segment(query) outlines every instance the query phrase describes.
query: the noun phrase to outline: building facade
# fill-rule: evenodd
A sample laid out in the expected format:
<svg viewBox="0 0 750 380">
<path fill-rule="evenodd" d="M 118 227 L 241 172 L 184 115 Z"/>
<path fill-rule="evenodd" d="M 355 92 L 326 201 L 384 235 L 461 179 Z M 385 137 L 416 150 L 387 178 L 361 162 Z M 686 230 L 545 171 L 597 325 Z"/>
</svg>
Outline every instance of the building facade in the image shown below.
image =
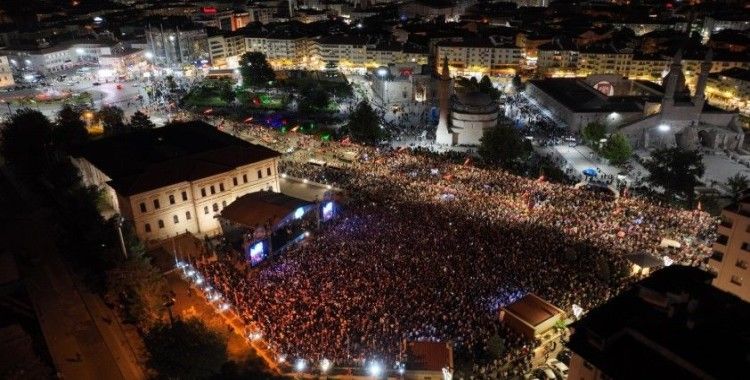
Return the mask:
<svg viewBox="0 0 750 380">
<path fill-rule="evenodd" d="M 583 318 L 571 325 L 572 334 L 567 345 L 572 352 L 567 379 L 583 380 L 670 379 L 712 379 L 735 378 L 747 369 L 750 343 L 747 321 L 750 316 L 750 304 L 711 285 L 711 274 L 694 267 L 673 265 L 660 270 L 587 313 Z"/>
<path fill-rule="evenodd" d="M 208 59 L 207 35 L 205 31 L 202 27 L 188 26 L 160 25 L 148 25 L 146 29 L 146 36 L 150 52 L 153 56 L 156 63 L 165 66 L 191 65 L 203 59 Z"/>
<path fill-rule="evenodd" d="M 447 56 L 449 66 L 454 75 L 469 75 L 473 76 L 492 75 L 513 75 L 522 63 L 523 57 L 522 49 L 514 46 L 506 45 L 496 45 L 489 39 L 482 41 L 468 42 L 460 41 L 443 41 L 437 44 L 436 56 L 439 61 Z"/>
<path fill-rule="evenodd" d="M 15 82 L 13 78 L 13 75 L 9 60 L 7 56 L 0 56 L 0 88 L 14 86 Z"/>
<path fill-rule="evenodd" d="M 73 161 L 80 170 L 85 183 L 103 189 L 115 211 L 134 225 L 137 236 L 144 241 L 158 241 L 186 232 L 201 235 L 219 233 L 220 225 L 216 217 L 225 207 L 244 194 L 262 190 L 279 191 L 278 172 L 279 153 L 261 146 L 250 144 L 219 131 L 206 123 L 192 122 L 105 138 L 91 142 L 73 156 Z"/>
<path fill-rule="evenodd" d="M 746 301 L 750 302 L 750 202 L 750 198 L 745 198 L 735 205 L 729 206 L 722 211 L 720 224 L 718 228 L 718 237 L 713 246 L 713 253 L 709 260 L 709 265 L 717 274 L 712 284 L 720 289 L 736 295 Z"/>
</svg>

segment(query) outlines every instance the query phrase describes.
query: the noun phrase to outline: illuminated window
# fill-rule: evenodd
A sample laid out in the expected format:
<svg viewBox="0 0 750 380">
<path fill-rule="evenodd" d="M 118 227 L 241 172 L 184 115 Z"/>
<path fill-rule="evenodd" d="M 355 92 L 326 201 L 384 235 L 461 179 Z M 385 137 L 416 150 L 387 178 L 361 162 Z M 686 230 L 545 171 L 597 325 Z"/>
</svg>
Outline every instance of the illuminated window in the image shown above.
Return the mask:
<svg viewBox="0 0 750 380">
<path fill-rule="evenodd" d="M 739 276 L 734 275 L 732 276 L 731 277 L 730 282 L 736 285 L 741 286 L 742 284 L 742 278 Z"/>
</svg>

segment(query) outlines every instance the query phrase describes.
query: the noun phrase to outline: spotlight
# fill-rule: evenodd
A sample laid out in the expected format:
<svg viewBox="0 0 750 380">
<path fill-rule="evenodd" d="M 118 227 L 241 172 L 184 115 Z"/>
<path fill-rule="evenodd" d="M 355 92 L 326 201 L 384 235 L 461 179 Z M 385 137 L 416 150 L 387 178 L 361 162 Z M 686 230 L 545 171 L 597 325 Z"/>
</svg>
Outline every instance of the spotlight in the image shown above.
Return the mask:
<svg viewBox="0 0 750 380">
<path fill-rule="evenodd" d="M 372 361 L 368 367 L 368 372 L 371 376 L 375 377 L 379 377 L 382 373 L 382 366 L 377 362 Z"/>
<path fill-rule="evenodd" d="M 332 365 L 331 361 L 327 359 L 323 359 L 320 363 L 320 366 L 321 372 L 325 373 L 329 371 Z"/>
<path fill-rule="evenodd" d="M 306 368 L 307 364 L 305 360 L 303 359 L 298 359 L 295 363 L 294 367 L 296 372 L 304 372 Z"/>
</svg>

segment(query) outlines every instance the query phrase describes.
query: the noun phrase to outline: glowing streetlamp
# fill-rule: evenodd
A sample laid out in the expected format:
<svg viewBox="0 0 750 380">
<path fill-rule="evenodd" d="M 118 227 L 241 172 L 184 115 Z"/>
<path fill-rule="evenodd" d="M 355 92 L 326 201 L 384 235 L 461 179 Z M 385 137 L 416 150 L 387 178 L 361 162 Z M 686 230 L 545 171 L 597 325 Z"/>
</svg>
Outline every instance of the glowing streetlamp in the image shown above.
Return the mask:
<svg viewBox="0 0 750 380">
<path fill-rule="evenodd" d="M 368 368 L 368 372 L 370 376 L 375 377 L 380 377 L 383 371 L 382 367 L 379 362 L 374 361 L 369 364 Z"/>
<path fill-rule="evenodd" d="M 321 359 L 320 366 L 321 372 L 324 373 L 328 372 L 332 366 L 332 365 L 331 361 L 327 359 L 323 359 L 322 361 Z"/>
<path fill-rule="evenodd" d="M 303 359 L 298 359 L 295 363 L 294 368 L 296 372 L 304 372 L 307 367 L 307 364 L 305 360 Z"/>
</svg>

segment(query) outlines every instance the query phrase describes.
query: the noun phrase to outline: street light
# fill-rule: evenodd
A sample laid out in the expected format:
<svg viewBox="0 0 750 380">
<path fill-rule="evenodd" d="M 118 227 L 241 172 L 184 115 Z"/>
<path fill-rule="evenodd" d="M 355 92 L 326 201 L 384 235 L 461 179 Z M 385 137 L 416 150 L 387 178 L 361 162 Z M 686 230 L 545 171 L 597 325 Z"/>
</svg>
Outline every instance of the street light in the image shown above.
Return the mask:
<svg viewBox="0 0 750 380">
<path fill-rule="evenodd" d="M 382 372 L 382 367 L 379 362 L 372 361 L 368 367 L 368 372 L 372 377 L 376 377 L 376 378 L 380 376 Z"/>
<path fill-rule="evenodd" d="M 670 131 L 671 127 L 669 125 L 665 124 L 661 124 L 657 127 L 660 132 L 666 132 Z"/>
<path fill-rule="evenodd" d="M 307 364 L 305 360 L 303 359 L 299 359 L 295 362 L 295 366 L 294 367 L 296 372 L 304 372 L 307 366 Z"/>
<path fill-rule="evenodd" d="M 153 59 L 154 56 L 152 52 L 148 51 L 144 53 L 144 55 L 146 59 L 150 60 Z"/>
<path fill-rule="evenodd" d="M 325 373 L 329 371 L 332 365 L 331 361 L 327 359 L 323 359 L 320 364 L 320 368 L 322 373 Z"/>
</svg>

